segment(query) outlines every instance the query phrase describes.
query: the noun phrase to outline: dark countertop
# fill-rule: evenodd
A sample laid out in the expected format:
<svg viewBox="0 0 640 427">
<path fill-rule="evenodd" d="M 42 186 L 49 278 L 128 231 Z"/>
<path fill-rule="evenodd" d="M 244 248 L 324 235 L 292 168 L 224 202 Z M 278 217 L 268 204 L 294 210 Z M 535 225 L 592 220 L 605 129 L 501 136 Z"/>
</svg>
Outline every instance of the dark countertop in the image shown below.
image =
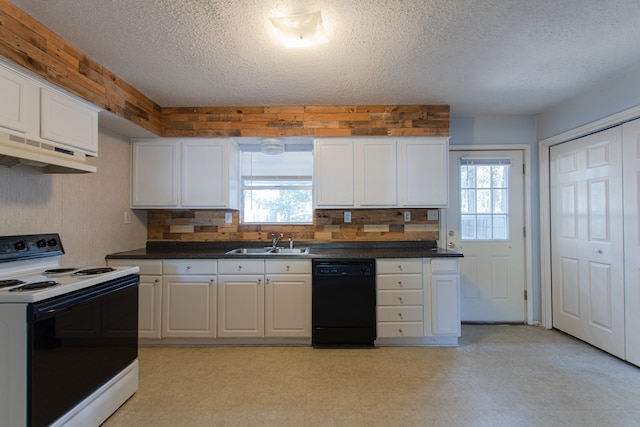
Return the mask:
<svg viewBox="0 0 640 427">
<path fill-rule="evenodd" d="M 265 247 L 265 242 L 148 242 L 145 248 L 106 255 L 106 259 L 209 259 L 232 258 L 298 258 L 302 259 L 323 258 L 426 258 L 463 257 L 463 253 L 437 247 L 437 241 L 424 241 L 422 242 L 368 242 L 328 243 L 296 242 L 295 248 L 310 247 L 309 253 L 304 255 L 268 254 L 253 255 L 249 254 L 241 255 L 237 254 L 229 255 L 225 253 L 237 247 Z"/>
</svg>

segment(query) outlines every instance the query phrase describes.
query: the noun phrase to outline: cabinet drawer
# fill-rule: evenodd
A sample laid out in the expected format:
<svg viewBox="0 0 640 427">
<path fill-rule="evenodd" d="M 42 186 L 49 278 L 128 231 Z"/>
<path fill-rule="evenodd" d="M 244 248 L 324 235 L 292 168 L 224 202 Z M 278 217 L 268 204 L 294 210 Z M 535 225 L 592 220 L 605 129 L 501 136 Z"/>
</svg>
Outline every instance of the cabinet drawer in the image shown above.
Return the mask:
<svg viewBox="0 0 640 427">
<path fill-rule="evenodd" d="M 419 290 L 394 291 L 382 290 L 377 292 L 377 305 L 382 306 L 414 305 L 423 305 L 423 292 Z"/>
<path fill-rule="evenodd" d="M 218 266 L 219 274 L 264 274 L 265 260 L 261 258 L 262 259 L 222 259 L 218 260 Z"/>
<path fill-rule="evenodd" d="M 377 320 L 380 322 L 423 322 L 423 306 L 385 306 L 377 308 Z"/>
<path fill-rule="evenodd" d="M 186 274 L 217 274 L 217 260 L 199 260 L 190 259 L 186 260 L 163 260 L 163 274 L 183 275 Z"/>
<path fill-rule="evenodd" d="M 296 260 L 286 259 L 270 260 L 265 260 L 265 272 L 268 274 L 311 274 L 311 260 Z"/>
<path fill-rule="evenodd" d="M 457 274 L 458 268 L 458 259 L 433 259 L 431 262 L 431 270 L 433 274 Z"/>
<path fill-rule="evenodd" d="M 377 275 L 377 289 L 399 290 L 406 289 L 423 289 L 422 275 L 418 274 L 395 274 L 391 275 Z"/>
<path fill-rule="evenodd" d="M 377 338 L 391 338 L 414 337 L 421 337 L 424 335 L 423 324 L 422 322 L 393 322 L 389 323 L 385 322 L 377 322 Z"/>
<path fill-rule="evenodd" d="M 140 275 L 162 275 L 162 260 L 152 260 L 130 259 L 111 259 L 107 261 L 107 266 L 138 266 Z"/>
<path fill-rule="evenodd" d="M 422 259 L 406 258 L 393 258 L 391 259 L 378 259 L 376 263 L 377 274 L 411 273 L 415 273 L 422 274 Z"/>
</svg>

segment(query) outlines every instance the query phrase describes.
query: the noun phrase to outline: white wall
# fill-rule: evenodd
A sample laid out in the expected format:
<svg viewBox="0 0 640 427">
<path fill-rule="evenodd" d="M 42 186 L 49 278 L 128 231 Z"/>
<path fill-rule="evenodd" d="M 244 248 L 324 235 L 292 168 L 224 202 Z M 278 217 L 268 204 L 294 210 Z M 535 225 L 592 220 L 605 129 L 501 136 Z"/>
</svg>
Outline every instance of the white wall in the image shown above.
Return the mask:
<svg viewBox="0 0 640 427">
<path fill-rule="evenodd" d="M 531 199 L 526 201 L 531 210 L 531 229 L 528 233 L 532 247 L 532 284 L 531 282 L 533 320 L 537 321 L 541 319 L 540 306 L 541 295 L 540 291 L 539 224 L 538 157 L 536 127 L 536 120 L 534 116 L 452 116 L 450 120 L 450 145 L 494 145 L 525 144 L 530 146 L 531 164 L 531 186 L 530 191 Z"/>
<path fill-rule="evenodd" d="M 543 140 L 548 138 L 623 111 L 636 106 L 640 105 L 640 62 L 621 72 L 608 78 L 590 90 L 543 111 L 537 116 L 537 128 L 538 140 Z"/>
<path fill-rule="evenodd" d="M 9 168 L 0 167 L 0 235 L 7 235 L 56 232 L 60 234 L 66 253 L 60 260 L 64 266 L 84 267 L 105 265 L 105 254 L 144 247 L 146 240 L 146 213 L 142 211 L 130 211 L 129 206 L 131 157 L 129 139 L 106 129 L 99 128 L 99 157 L 90 159 L 91 163 L 97 166 L 98 172 L 93 174 L 49 175 L 32 168 L 24 166 Z M 131 223 L 124 225 L 124 211 L 131 212 Z"/>
</svg>

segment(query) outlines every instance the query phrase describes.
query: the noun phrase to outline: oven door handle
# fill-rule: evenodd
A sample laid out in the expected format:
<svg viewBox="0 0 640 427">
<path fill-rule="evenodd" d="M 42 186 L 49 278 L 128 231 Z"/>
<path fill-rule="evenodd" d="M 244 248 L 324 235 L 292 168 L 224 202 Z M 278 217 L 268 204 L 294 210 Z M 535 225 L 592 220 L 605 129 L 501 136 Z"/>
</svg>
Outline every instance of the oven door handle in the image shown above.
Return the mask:
<svg viewBox="0 0 640 427">
<path fill-rule="evenodd" d="M 30 304 L 28 309 L 27 318 L 28 322 L 30 323 L 52 317 L 61 312 L 73 310 L 77 306 L 86 302 L 138 285 L 139 281 L 139 275 L 135 274 L 109 281 L 56 298 L 38 303 Z"/>
</svg>

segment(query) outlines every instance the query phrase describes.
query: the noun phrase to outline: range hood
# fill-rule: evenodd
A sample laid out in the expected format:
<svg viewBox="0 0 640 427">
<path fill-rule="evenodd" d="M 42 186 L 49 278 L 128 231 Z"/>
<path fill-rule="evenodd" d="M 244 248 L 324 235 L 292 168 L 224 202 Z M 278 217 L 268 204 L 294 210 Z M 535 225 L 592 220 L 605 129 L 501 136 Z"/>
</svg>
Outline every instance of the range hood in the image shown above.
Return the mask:
<svg viewBox="0 0 640 427">
<path fill-rule="evenodd" d="M 97 172 L 97 167 L 84 163 L 85 157 L 84 153 L 79 153 L 41 142 L 14 135 L 0 131 L 0 166 L 11 167 L 18 165 L 24 165 L 41 168 L 43 173 L 88 173 Z"/>
</svg>

